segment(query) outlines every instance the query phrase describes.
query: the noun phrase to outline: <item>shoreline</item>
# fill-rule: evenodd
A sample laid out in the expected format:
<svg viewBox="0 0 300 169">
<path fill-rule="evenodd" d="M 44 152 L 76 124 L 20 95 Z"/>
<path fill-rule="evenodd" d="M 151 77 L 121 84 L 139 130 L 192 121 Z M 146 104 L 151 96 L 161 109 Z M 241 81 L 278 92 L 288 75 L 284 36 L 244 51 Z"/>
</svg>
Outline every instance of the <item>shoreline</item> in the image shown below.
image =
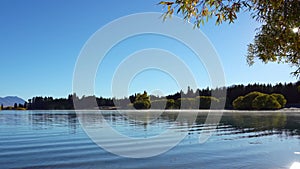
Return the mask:
<svg viewBox="0 0 300 169">
<path fill-rule="evenodd" d="M 194 113 L 198 112 L 199 113 L 216 113 L 220 112 L 225 113 L 267 113 L 282 112 L 289 113 L 287 112 L 296 113 L 300 113 L 300 108 L 283 108 L 285 109 L 273 110 L 239 110 L 219 109 L 148 109 L 132 110 L 124 109 L 108 110 L 104 109 L 84 110 L 85 109 L 79 110 L 1 110 L 0 112 L 9 111 L 27 112 L 31 111 L 36 112 L 41 111 L 62 112 L 60 111 L 67 112 L 93 112 L 97 111 L 106 112 L 131 112 L 141 112 L 139 113 L 146 112 L 166 112 L 166 113 L 170 112 L 177 113 L 183 112 L 190 113 L 188 112 Z"/>
</svg>

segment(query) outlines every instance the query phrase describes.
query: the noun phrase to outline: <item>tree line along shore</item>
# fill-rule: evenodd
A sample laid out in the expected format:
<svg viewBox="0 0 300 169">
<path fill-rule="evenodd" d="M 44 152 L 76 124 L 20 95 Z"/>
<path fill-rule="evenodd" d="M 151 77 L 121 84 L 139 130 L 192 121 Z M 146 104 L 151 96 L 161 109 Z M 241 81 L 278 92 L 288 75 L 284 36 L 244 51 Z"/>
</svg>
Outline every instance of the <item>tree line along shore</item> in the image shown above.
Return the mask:
<svg viewBox="0 0 300 169">
<path fill-rule="evenodd" d="M 259 84 L 237 85 L 212 89 L 208 88 L 204 89 L 199 89 L 193 90 L 189 86 L 187 92 L 180 91 L 174 94 L 163 97 L 148 95 L 146 91 L 142 93 L 137 93 L 127 97 L 119 99 L 113 98 L 107 98 L 92 96 L 83 96 L 79 98 L 75 93 L 70 95 L 66 98 L 62 98 L 44 97 L 40 96 L 34 97 L 23 104 L 16 104 L 13 106 L 4 107 L 2 104 L 0 108 L 2 110 L 74 110 L 74 101 L 76 101 L 76 109 L 146 109 L 211 109 L 209 108 L 218 109 L 256 110 L 274 110 L 289 107 L 296 107 L 300 108 L 300 80 L 299 82 L 272 85 L 270 84 Z M 217 95 L 226 92 L 226 97 L 212 97 L 212 92 L 216 96 Z M 93 102 L 97 104 L 92 104 Z"/>
</svg>

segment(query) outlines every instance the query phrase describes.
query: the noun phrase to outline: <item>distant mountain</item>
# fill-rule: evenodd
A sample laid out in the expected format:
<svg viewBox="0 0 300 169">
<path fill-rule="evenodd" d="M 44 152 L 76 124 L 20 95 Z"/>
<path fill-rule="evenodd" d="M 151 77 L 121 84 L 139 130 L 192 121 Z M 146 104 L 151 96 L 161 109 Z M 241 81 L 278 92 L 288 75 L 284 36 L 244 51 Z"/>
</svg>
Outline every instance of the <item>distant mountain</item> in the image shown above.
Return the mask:
<svg viewBox="0 0 300 169">
<path fill-rule="evenodd" d="M 25 99 L 24 101 L 23 99 L 16 96 L 9 96 L 2 98 L 1 96 L 0 99 L 0 105 L 4 104 L 2 105 L 5 106 L 14 106 L 15 103 L 19 104 L 23 104 L 25 103 Z"/>
</svg>

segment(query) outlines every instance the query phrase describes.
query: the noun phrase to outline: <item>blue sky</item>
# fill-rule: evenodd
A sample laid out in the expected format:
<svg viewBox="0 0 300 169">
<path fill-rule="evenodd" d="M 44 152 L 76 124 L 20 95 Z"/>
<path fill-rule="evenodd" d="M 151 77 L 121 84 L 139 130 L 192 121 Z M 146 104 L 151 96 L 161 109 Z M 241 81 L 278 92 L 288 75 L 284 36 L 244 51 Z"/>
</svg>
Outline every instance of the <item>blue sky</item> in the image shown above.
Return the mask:
<svg viewBox="0 0 300 169">
<path fill-rule="evenodd" d="M 161 6 L 156 5 L 160 0 L 146 0 L 148 1 L 134 0 L 126 1 L 122 0 L 108 1 L 90 0 L 86 1 L 74 0 L 23 0 L 2 0 L 0 3 L 0 65 L 1 86 L 0 96 L 15 95 L 26 99 L 39 95 L 46 96 L 63 97 L 72 92 L 72 79 L 76 61 L 81 49 L 90 36 L 100 28 L 112 21 L 120 17 L 131 14 L 143 12 L 162 12 Z M 246 13 L 240 13 L 235 24 L 226 24 L 216 27 L 213 20 L 200 28 L 210 40 L 216 49 L 223 65 L 227 86 L 234 84 L 261 83 L 296 82 L 296 78 L 290 75 L 291 69 L 287 64 L 263 64 L 258 61 L 254 66 L 249 67 L 246 62 L 245 56 L 247 53 L 247 44 L 251 42 L 255 34 L 255 30 L 259 25 Z M 164 73 L 153 70 L 149 70 L 139 74 L 133 80 L 129 88 L 129 93 L 145 90 L 152 91 L 159 88 L 166 94 L 174 92 L 178 89 L 173 79 Z M 136 38 L 123 44 L 127 50 L 121 46 L 114 48 L 111 53 L 126 53 L 130 54 L 128 47 L 143 43 L 133 50 L 156 45 L 165 49 L 171 49 L 172 45 L 163 45 L 163 42 L 157 43 L 157 37 L 145 36 Z M 98 69 L 97 78 L 95 82 L 96 86 L 96 95 L 111 96 L 109 85 L 106 78 L 109 74 Z M 198 87 L 203 88 L 210 85 L 204 68 L 196 67 L 190 60 L 189 68 L 203 70 L 203 74 L 197 76 Z M 183 48 L 176 48 L 179 54 L 185 60 L 189 62 L 188 55 Z M 112 54 L 109 58 L 111 61 L 118 62 Z M 108 64 L 104 65 L 113 72 L 113 68 Z M 153 83 L 149 82 L 145 83 L 145 79 L 152 79 Z M 155 79 L 163 79 L 156 82 Z"/>
</svg>

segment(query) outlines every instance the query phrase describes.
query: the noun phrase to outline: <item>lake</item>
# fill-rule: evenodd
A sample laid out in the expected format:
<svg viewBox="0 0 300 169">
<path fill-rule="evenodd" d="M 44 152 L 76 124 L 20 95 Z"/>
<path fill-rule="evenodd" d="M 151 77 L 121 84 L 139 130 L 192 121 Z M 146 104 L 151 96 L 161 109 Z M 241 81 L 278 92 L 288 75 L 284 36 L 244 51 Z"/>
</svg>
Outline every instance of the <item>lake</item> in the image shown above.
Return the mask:
<svg viewBox="0 0 300 169">
<path fill-rule="evenodd" d="M 151 116 L 151 112 L 144 116 L 145 112 L 130 114 L 114 111 L 90 112 L 82 112 L 87 126 L 83 127 L 79 115 L 72 111 L 0 111 L 0 169 L 13 168 L 86 168 L 168 168 L 257 168 L 290 168 L 294 163 L 294 167 L 300 160 L 300 112 L 283 112 L 279 111 L 269 112 L 224 112 L 219 124 L 204 124 L 208 113 L 200 112 L 194 122 L 188 118 L 186 119 L 176 120 L 178 112 L 165 112 Z M 90 138 L 86 132 L 86 127 L 93 126 L 99 129 L 98 125 L 104 123 L 103 119 L 115 131 L 128 138 L 137 139 L 149 139 L 158 136 L 172 127 L 177 134 L 185 136 L 176 146 L 158 155 L 146 158 L 130 158 L 117 155 L 98 145 L 95 140 Z M 149 141 L 148 145 L 135 144 L 121 139 L 115 139 L 105 132 L 96 139 L 101 139 L 104 143 L 125 153 L 142 151 L 146 153 L 151 150 L 162 148 L 169 143 L 168 136 L 156 138 L 156 142 Z M 213 125 L 214 133 L 208 140 L 200 144 L 199 137 L 203 131 L 209 130 Z M 147 146 L 151 149 L 146 149 Z"/>
</svg>

